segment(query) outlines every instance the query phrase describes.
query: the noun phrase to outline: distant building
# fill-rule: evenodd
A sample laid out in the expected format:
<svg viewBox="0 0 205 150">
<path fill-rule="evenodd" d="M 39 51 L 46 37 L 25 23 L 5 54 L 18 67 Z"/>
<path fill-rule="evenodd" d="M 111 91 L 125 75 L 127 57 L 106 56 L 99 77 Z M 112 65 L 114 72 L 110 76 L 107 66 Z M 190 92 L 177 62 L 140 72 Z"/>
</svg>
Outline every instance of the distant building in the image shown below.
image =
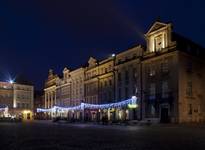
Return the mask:
<svg viewBox="0 0 205 150">
<path fill-rule="evenodd" d="M 0 104 L 3 105 L 7 106 L 9 110 L 9 114 L 7 115 L 21 117 L 27 120 L 32 119 L 33 115 L 33 99 L 34 89 L 33 85 L 29 85 L 25 84 L 16 83 L 0 82 Z"/>
<path fill-rule="evenodd" d="M 61 78 L 57 78 L 56 83 L 56 105 L 59 106 L 77 106 L 81 104 L 81 102 L 84 102 L 84 68 L 80 68 L 70 71 L 69 69 L 65 68 L 64 67 L 63 73 L 63 77 Z M 66 115 L 72 117 L 79 118 L 80 116 L 80 112 L 76 113 L 72 112 L 72 113 Z M 82 117 L 82 114 L 81 115 Z"/>
<path fill-rule="evenodd" d="M 52 72 L 54 71 L 50 69 L 49 71 L 48 78 L 45 83 L 44 93 L 45 101 L 44 100 L 45 104 L 45 108 L 51 108 L 56 105 L 57 101 L 56 103 L 56 83 L 58 76 Z"/>
<path fill-rule="evenodd" d="M 13 99 L 14 95 L 13 88 L 13 84 L 12 84 L 8 82 L 0 82 L 0 104 L 8 106 L 9 108 L 13 108 L 14 104 L 14 97 Z"/>
<path fill-rule="evenodd" d="M 77 69 L 76 69 L 70 72 L 71 84 L 71 92 L 72 106 L 76 106 L 80 105 L 81 102 L 84 102 L 84 68 L 79 68 Z"/>
<path fill-rule="evenodd" d="M 63 73 L 63 77 L 61 78 L 59 78 L 55 81 L 57 82 L 56 89 L 56 103 L 57 101 L 56 105 L 59 106 L 70 106 L 72 105 L 71 98 L 71 85 L 70 70 L 66 68 L 64 68 Z"/>
<path fill-rule="evenodd" d="M 85 79 L 84 83 L 85 89 L 85 101 L 86 103 L 97 104 L 99 103 L 98 90 L 99 86 L 98 71 L 98 65 L 97 60 L 92 57 L 90 57 L 88 63 L 89 65 L 86 67 L 85 72 Z"/>
<path fill-rule="evenodd" d="M 114 62 L 115 56 L 112 56 L 99 62 L 98 67 L 99 90 L 99 104 L 103 104 L 115 102 L 115 94 L 114 90 L 115 84 L 114 86 L 115 81 L 114 70 Z"/>
<path fill-rule="evenodd" d="M 44 108 L 45 106 L 44 107 L 45 103 L 44 104 L 45 99 L 44 96 L 43 91 L 34 91 L 34 110 L 33 108 L 34 112 L 34 118 L 39 119 L 44 117 L 42 117 L 37 115 L 37 108 Z"/>
</svg>

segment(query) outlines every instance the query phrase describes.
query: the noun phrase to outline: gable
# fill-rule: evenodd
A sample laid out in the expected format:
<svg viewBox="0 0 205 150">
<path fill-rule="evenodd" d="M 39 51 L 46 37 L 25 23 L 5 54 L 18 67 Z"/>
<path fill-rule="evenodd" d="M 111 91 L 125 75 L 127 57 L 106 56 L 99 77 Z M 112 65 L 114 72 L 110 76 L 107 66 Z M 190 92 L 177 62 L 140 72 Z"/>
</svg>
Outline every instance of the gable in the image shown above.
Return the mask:
<svg viewBox="0 0 205 150">
<path fill-rule="evenodd" d="M 155 31 L 159 29 L 167 26 L 169 24 L 162 23 L 157 21 L 157 22 L 154 23 L 146 34 L 146 35 Z"/>
<path fill-rule="evenodd" d="M 97 60 L 92 57 L 90 57 L 88 63 L 89 63 L 89 67 L 95 66 L 95 65 L 97 61 Z"/>
<path fill-rule="evenodd" d="M 92 57 L 90 57 L 88 63 L 91 64 L 95 63 L 96 61 L 97 60 Z"/>
</svg>

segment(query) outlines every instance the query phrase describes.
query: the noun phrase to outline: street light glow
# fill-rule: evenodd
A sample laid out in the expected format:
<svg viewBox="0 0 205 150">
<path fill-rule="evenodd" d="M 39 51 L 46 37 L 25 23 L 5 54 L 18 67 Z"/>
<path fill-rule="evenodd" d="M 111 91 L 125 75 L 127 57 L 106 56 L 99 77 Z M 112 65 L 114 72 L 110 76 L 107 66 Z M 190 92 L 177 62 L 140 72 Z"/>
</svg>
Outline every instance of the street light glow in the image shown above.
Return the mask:
<svg viewBox="0 0 205 150">
<path fill-rule="evenodd" d="M 13 80 L 9 80 L 9 83 L 13 84 L 15 82 Z"/>
</svg>

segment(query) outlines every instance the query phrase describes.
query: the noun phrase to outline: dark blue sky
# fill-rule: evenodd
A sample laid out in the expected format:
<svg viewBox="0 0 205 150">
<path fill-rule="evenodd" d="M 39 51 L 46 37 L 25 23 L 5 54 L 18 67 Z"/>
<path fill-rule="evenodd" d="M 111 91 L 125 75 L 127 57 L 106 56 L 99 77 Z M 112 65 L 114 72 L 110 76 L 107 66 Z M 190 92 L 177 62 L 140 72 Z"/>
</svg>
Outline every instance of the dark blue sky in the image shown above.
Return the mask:
<svg viewBox="0 0 205 150">
<path fill-rule="evenodd" d="M 90 55 L 101 59 L 109 55 L 123 50 L 135 44 L 139 44 L 143 42 L 143 35 L 155 20 L 160 17 L 161 20 L 167 22 L 173 22 L 175 31 L 189 38 L 205 47 L 205 1 L 201 0 L 173 0 L 169 1 L 161 0 L 156 0 L 152 1 L 148 0 L 97 0 L 28 0 L 21 1 L 22 0 L 8 1 L 0 2 L 0 76 L 1 80 L 7 80 L 10 73 L 11 77 L 22 74 L 35 83 L 37 89 L 43 88 L 43 83 L 47 76 L 49 67 L 53 69 L 60 74 L 65 66 L 72 68 L 78 67 L 86 62 Z"/>
</svg>

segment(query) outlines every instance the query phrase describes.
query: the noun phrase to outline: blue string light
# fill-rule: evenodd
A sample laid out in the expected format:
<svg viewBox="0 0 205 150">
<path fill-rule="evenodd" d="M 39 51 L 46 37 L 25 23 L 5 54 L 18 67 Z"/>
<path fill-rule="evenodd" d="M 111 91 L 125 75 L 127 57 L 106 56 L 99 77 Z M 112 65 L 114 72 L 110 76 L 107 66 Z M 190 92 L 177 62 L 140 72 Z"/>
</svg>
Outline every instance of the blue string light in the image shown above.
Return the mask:
<svg viewBox="0 0 205 150">
<path fill-rule="evenodd" d="M 119 102 L 106 104 L 97 104 L 81 103 L 80 105 L 72 107 L 66 107 L 54 106 L 53 108 L 45 109 L 41 108 L 37 108 L 37 112 L 50 112 L 67 111 L 72 111 L 88 109 L 103 109 L 120 108 L 127 107 L 129 103 L 130 104 L 135 104 L 133 105 L 137 104 L 137 100 L 136 96 L 134 96 L 130 99 Z"/>
<path fill-rule="evenodd" d="M 0 105 L 0 111 L 5 111 L 7 107 L 8 109 L 8 106 L 4 105 Z"/>
</svg>

